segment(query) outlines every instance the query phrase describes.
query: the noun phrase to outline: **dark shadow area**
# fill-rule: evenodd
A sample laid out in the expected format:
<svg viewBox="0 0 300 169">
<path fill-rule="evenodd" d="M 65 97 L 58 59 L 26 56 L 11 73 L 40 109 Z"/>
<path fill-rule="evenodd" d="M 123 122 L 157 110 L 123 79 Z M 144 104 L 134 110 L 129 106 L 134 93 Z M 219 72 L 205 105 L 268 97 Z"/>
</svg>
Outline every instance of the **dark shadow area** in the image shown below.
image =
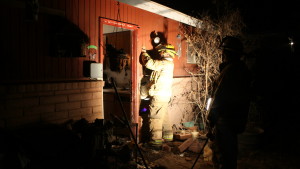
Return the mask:
<svg viewBox="0 0 300 169">
<path fill-rule="evenodd" d="M 299 67 L 299 53 L 297 43 L 295 46 L 291 46 L 288 36 L 277 36 L 272 36 L 264 38 L 261 43 L 262 45 L 260 49 L 254 52 L 256 61 L 253 71 L 254 74 L 253 89 L 252 93 L 257 107 L 256 107 L 262 121 L 262 126 L 265 131 L 265 135 L 266 143 L 276 142 L 282 137 L 280 133 L 288 133 L 292 135 L 297 132 L 300 128 L 298 121 L 300 117 L 298 109 L 300 89 L 296 81 L 299 79 L 300 72 Z M 297 37 L 294 37 L 294 41 L 297 41 Z"/>
<path fill-rule="evenodd" d="M 90 73 L 91 63 L 97 63 L 94 61 L 83 61 L 83 76 L 86 77 L 90 77 Z"/>
<path fill-rule="evenodd" d="M 113 128 L 119 127 L 124 128 L 126 127 L 119 122 L 115 121 L 108 121 L 96 119 L 93 123 L 90 123 L 84 119 L 76 121 L 71 120 L 63 124 L 56 124 L 46 123 L 32 124 L 13 129 L 0 129 L 0 152 L 1 156 L 0 161 L 0 169 L 19 169 L 23 168 L 30 169 L 73 169 L 78 168 L 82 169 L 111 168 L 116 168 L 116 166 L 130 165 L 129 161 L 134 160 L 132 156 L 134 149 L 126 137 L 119 135 L 118 136 L 113 133 Z"/>
<path fill-rule="evenodd" d="M 76 25 L 65 18 L 56 16 L 49 16 L 50 35 L 50 52 L 51 56 L 56 57 L 85 57 L 87 52 L 87 45 L 85 45 L 89 43 L 89 37 Z"/>
<path fill-rule="evenodd" d="M 140 135 L 141 141 L 143 143 L 148 143 L 150 140 L 150 134 L 149 130 L 150 132 L 149 119 L 150 121 L 149 115 L 150 111 L 149 113 L 149 108 L 150 100 L 141 100 L 139 112 L 139 116 L 140 115 L 142 119 L 142 123 Z"/>
</svg>

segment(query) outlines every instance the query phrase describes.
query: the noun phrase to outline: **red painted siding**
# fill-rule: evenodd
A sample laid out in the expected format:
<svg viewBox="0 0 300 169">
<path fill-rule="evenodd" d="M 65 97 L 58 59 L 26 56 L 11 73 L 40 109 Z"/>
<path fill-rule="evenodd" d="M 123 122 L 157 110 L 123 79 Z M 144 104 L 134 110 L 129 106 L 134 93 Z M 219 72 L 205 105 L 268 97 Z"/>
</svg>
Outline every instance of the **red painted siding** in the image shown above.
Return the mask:
<svg viewBox="0 0 300 169">
<path fill-rule="evenodd" d="M 98 62 L 102 62 L 103 56 L 103 48 L 100 44 L 100 39 L 103 32 L 100 22 L 100 17 L 127 23 L 139 26 L 138 30 L 132 32 L 132 77 L 132 102 L 131 109 L 136 122 L 138 121 L 137 117 L 138 107 L 138 81 L 142 76 L 142 68 L 139 64 L 138 59 L 142 45 L 151 50 L 150 34 L 152 31 L 163 32 L 167 38 L 168 42 L 172 44 L 178 49 L 176 36 L 180 33 L 179 26 L 179 22 L 158 15 L 114 0 L 38 0 L 40 7 L 37 21 L 28 18 L 27 14 L 29 10 L 25 5 L 25 0 L 0 1 L 0 17 L 3 24 L 0 26 L 0 47 L 1 53 L 0 72 L 1 76 L 0 85 L 5 84 L 6 89 L 11 83 L 34 84 L 32 88 L 36 88 L 37 84 L 48 84 L 54 82 L 60 82 L 85 80 L 89 80 L 84 74 L 84 67 L 83 62 L 91 59 L 87 56 L 80 56 L 87 52 L 85 51 L 78 53 L 77 49 L 81 49 L 76 40 L 88 40 L 88 45 L 94 45 L 98 47 L 97 54 L 94 61 Z M 174 76 L 186 75 L 184 68 L 193 66 L 186 63 L 185 49 L 186 49 L 184 40 L 182 43 L 182 56 L 175 59 L 175 67 Z M 87 109 L 78 110 L 76 106 L 73 114 L 79 111 L 88 113 L 97 108 L 98 112 L 97 105 Z M 50 111 L 52 107 L 45 107 L 39 106 L 46 111 Z M 76 55 L 76 57 L 71 57 L 71 55 Z M 65 54 L 66 51 L 71 53 Z"/>
<path fill-rule="evenodd" d="M 165 18 L 156 14 L 145 11 L 114 0 L 39 0 L 40 10 L 37 21 L 26 21 L 25 14 L 27 10 L 24 1 L 16 1 L 8 2 L 1 6 L 1 18 L 4 24 L 1 27 L 1 44 L 3 57 L 1 63 L 2 82 L 22 82 L 45 81 L 70 80 L 79 80 L 86 79 L 83 75 L 83 61 L 90 59 L 87 57 L 52 57 L 50 54 L 53 50 L 50 43 L 57 30 L 62 31 L 55 27 L 61 14 L 64 14 L 66 18 L 85 34 L 89 37 L 89 44 L 99 46 L 99 17 L 103 17 L 111 19 L 134 24 L 140 27 L 136 48 L 136 56 L 139 56 L 140 49 L 143 45 L 150 49 L 151 46 L 149 38 L 150 32 L 154 31 L 164 32 L 169 42 L 175 45 L 177 41 L 176 37 L 179 32 L 179 22 Z M 175 61 L 176 66 L 175 75 L 181 75 L 185 74 L 183 68 L 187 66 L 184 51 L 183 54 L 178 61 Z M 96 61 L 99 61 L 99 51 L 97 54 Z M 185 49 L 183 42 L 182 49 Z M 139 77 L 141 72 L 137 72 Z"/>
</svg>

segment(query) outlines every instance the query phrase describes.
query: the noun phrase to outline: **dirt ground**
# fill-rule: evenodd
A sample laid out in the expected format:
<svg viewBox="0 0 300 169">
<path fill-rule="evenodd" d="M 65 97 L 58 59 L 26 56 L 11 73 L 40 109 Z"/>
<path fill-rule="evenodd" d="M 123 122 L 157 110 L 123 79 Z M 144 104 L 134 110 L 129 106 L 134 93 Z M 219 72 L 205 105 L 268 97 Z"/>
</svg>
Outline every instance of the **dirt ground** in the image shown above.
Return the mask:
<svg viewBox="0 0 300 169">
<path fill-rule="evenodd" d="M 98 132 L 92 133 L 99 130 L 87 130 L 94 132 L 89 132 L 80 139 L 75 133 L 58 125 L 47 125 L 43 127 L 41 126 L 31 129 L 26 129 L 16 132 L 0 130 L 0 168 L 7 169 L 15 168 L 18 169 L 35 169 L 39 168 L 48 169 L 56 168 L 69 169 L 93 169 L 97 168 L 112 169 L 144 169 L 145 165 L 141 159 L 141 155 L 135 156 L 137 152 L 134 144 L 120 144 L 122 147 L 111 149 L 100 149 L 100 141 Z M 278 130 L 273 129 L 272 134 L 266 134 L 258 146 L 254 147 L 242 147 L 239 152 L 238 163 L 238 169 L 300 169 L 300 139 L 297 137 L 299 129 L 287 130 L 284 129 Z M 187 150 L 180 152 L 173 149 L 158 149 L 154 149 L 148 146 L 141 145 L 140 149 L 149 169 L 191 169 L 199 154 Z M 213 169 L 212 162 L 204 160 L 202 153 L 193 169 Z"/>
<path fill-rule="evenodd" d="M 287 140 L 283 137 L 276 137 L 265 141 L 260 147 L 254 148 L 246 148 L 240 149 L 239 153 L 238 162 L 238 169 L 299 169 L 300 167 L 299 159 L 300 159 L 299 139 Z M 178 169 L 191 169 L 198 155 L 199 154 L 187 151 L 181 153 L 177 153 L 159 150 L 143 149 L 144 157 L 148 163 L 148 168 Z M 193 168 L 196 169 L 213 169 L 212 162 L 208 161 L 204 161 L 202 154 Z M 145 168 L 144 166 L 139 168 Z"/>
</svg>

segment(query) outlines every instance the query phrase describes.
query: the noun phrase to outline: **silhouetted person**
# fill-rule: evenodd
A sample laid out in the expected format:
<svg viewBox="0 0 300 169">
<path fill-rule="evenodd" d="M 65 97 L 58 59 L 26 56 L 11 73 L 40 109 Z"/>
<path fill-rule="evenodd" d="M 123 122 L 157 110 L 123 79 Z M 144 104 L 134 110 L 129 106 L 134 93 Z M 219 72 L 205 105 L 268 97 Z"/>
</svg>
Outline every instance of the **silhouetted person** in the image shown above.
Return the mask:
<svg viewBox="0 0 300 169">
<path fill-rule="evenodd" d="M 248 69 L 244 62 L 241 59 L 243 52 L 243 44 L 239 39 L 231 36 L 227 36 L 222 41 L 220 47 L 222 51 L 222 62 L 220 65 L 220 74 L 215 82 L 215 86 L 213 90 L 213 102 L 208 117 L 210 127 L 214 129 L 215 136 L 214 141 L 215 148 L 213 148 L 214 154 L 214 160 L 215 168 L 222 169 L 237 169 L 237 160 L 238 146 L 237 135 L 245 130 L 248 115 L 250 100 L 250 74 Z"/>
</svg>

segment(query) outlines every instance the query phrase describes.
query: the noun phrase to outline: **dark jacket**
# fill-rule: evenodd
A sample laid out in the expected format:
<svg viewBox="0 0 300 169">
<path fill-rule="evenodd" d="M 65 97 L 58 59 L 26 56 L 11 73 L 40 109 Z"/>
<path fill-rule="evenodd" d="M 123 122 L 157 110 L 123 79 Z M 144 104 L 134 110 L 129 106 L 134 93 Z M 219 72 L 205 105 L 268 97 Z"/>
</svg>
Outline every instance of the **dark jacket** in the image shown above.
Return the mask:
<svg viewBox="0 0 300 169">
<path fill-rule="evenodd" d="M 213 127 L 217 122 L 221 123 L 229 123 L 240 126 L 239 130 L 243 130 L 246 124 L 248 115 L 250 100 L 250 82 L 251 80 L 249 71 L 246 65 L 242 61 L 238 60 L 230 63 L 222 63 L 222 67 L 223 67 L 219 76 L 215 82 L 215 86 L 213 90 L 213 101 L 210 112 L 208 118 L 208 119 Z"/>
</svg>

